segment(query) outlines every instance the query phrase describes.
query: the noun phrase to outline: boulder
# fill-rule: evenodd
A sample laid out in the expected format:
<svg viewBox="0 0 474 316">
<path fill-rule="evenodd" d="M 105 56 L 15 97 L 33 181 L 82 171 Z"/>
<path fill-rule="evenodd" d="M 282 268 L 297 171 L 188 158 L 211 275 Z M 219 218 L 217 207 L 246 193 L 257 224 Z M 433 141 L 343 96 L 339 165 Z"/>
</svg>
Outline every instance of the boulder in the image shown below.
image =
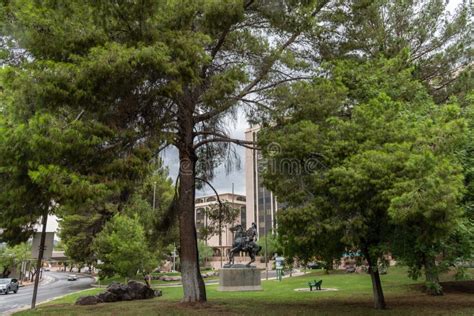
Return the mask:
<svg viewBox="0 0 474 316">
<path fill-rule="evenodd" d="M 120 300 L 125 301 L 130 301 L 134 299 L 134 298 L 127 293 L 123 294 L 120 298 Z"/>
<path fill-rule="evenodd" d="M 75 304 L 78 305 L 95 305 L 102 302 L 97 296 L 83 296 L 85 297 L 80 297 L 76 302 Z"/>
<path fill-rule="evenodd" d="M 96 296 L 104 302 L 114 302 L 119 301 L 119 297 L 116 295 L 110 292 L 106 291 L 107 292 L 102 293 Z"/>
<path fill-rule="evenodd" d="M 155 297 L 155 291 L 144 284 L 136 281 L 130 281 L 127 286 L 128 287 L 128 291 L 129 295 L 135 299 L 147 299 Z"/>
<path fill-rule="evenodd" d="M 125 285 L 118 283 L 116 283 L 114 282 L 107 287 L 107 292 L 113 293 L 119 297 L 128 292 L 128 287 Z"/>
<path fill-rule="evenodd" d="M 151 289 L 153 288 L 146 287 L 144 291 L 143 290 L 143 295 L 142 299 L 147 300 L 145 299 L 153 298 L 157 295 L 155 295 L 155 290 Z"/>
<path fill-rule="evenodd" d="M 145 297 L 146 289 L 148 288 L 145 284 L 135 281 L 129 281 L 127 285 L 129 295 L 134 299 L 144 299 Z"/>
<path fill-rule="evenodd" d="M 150 288 L 143 283 L 135 281 L 129 281 L 127 285 L 117 283 L 113 283 L 107 287 L 107 290 L 103 293 L 99 294 L 96 296 L 88 296 L 79 298 L 76 302 L 77 305 L 94 305 L 98 303 L 105 302 L 129 301 L 137 299 L 150 299 L 150 298 L 162 296 L 162 292 L 159 290 L 154 290 Z"/>
</svg>

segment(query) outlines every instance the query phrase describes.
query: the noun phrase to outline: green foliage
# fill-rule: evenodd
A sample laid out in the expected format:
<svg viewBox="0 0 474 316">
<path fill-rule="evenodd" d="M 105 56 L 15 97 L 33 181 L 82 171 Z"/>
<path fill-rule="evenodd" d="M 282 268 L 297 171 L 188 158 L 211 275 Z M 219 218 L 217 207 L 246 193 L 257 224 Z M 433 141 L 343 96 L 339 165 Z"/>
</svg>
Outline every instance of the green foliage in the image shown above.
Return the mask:
<svg viewBox="0 0 474 316">
<path fill-rule="evenodd" d="M 5 278 L 9 277 L 9 275 L 13 269 L 17 269 L 21 267 L 21 263 L 31 257 L 31 245 L 27 243 L 22 243 L 11 247 L 4 245 L 0 245 L 0 267 L 1 277 Z"/>
<path fill-rule="evenodd" d="M 288 207 L 279 214 L 279 232 L 282 243 L 288 253 L 306 258 L 310 255 L 318 255 L 327 260 L 340 257 L 342 248 L 360 250 L 371 266 L 376 267 L 378 259 L 389 250 L 412 268 L 424 266 L 433 276 L 437 273 L 433 258 L 441 251 L 463 217 L 463 210 L 459 206 L 464 189 L 462 164 L 457 154 L 464 144 L 467 124 L 456 101 L 437 107 L 417 80 L 412 79 L 410 68 L 401 68 L 407 56 L 403 54 L 393 59 L 381 58 L 363 63 L 349 62 L 337 62 L 329 68 L 331 76 L 327 79 L 317 79 L 308 84 L 303 96 L 293 95 L 280 101 L 288 116 L 277 125 L 264 129 L 258 138 L 269 163 L 265 176 L 265 183 Z M 314 93 L 319 99 L 313 103 L 305 102 L 308 93 Z M 322 91 L 331 91 L 331 85 L 337 93 L 318 93 Z M 409 245 L 401 250 L 401 244 Z M 298 103 L 287 99 L 303 101 Z"/>
<path fill-rule="evenodd" d="M 198 241 L 198 245 L 199 261 L 201 266 L 204 266 L 207 259 L 213 256 L 213 251 L 212 247 L 208 246 L 204 241 L 200 240 Z"/>
<path fill-rule="evenodd" d="M 281 246 L 277 237 L 275 234 L 270 233 L 258 239 L 257 244 L 262 247 L 262 248 L 259 254 L 261 256 L 268 256 L 264 259 L 268 260 L 272 259 L 274 255 L 278 253 L 279 254 L 281 255 L 282 251 Z"/>
<path fill-rule="evenodd" d="M 441 284 L 440 286 L 439 282 L 426 282 L 425 285 L 426 292 L 430 294 L 431 295 L 437 296 L 438 295 L 442 295 L 443 291 L 442 290 Z"/>
<path fill-rule="evenodd" d="M 178 240 L 177 222 L 176 217 L 168 215 L 174 196 L 175 190 L 170 178 L 169 179 L 167 169 L 163 167 L 161 160 L 156 162 L 152 162 L 148 168 L 148 174 L 124 207 L 124 212 L 130 216 L 138 215 L 139 220 L 145 231 L 147 241 L 151 249 L 160 249 L 160 253 L 166 247 Z M 152 208 L 155 204 L 155 209 Z"/>
<path fill-rule="evenodd" d="M 468 272 L 466 268 L 461 266 L 457 266 L 459 267 L 456 267 L 456 271 L 454 276 L 455 280 L 470 280 L 472 279 L 472 275 Z"/>
<path fill-rule="evenodd" d="M 104 227 L 104 229 L 95 237 L 93 249 L 95 250 L 97 258 L 103 262 L 97 266 L 101 269 L 101 276 L 112 276 L 116 274 L 121 276 L 130 278 L 135 276 L 137 272 L 148 273 L 152 271 L 158 264 L 154 253 L 149 250 L 146 239 L 144 230 L 137 216 L 131 217 L 120 215 L 115 215 Z"/>
<path fill-rule="evenodd" d="M 240 208 L 233 208 L 231 204 L 227 202 L 223 202 L 222 204 L 217 204 L 206 207 L 204 211 L 204 215 L 206 219 L 206 224 L 202 226 L 199 230 L 199 234 L 201 239 L 205 241 L 214 236 L 219 235 L 224 233 L 225 226 L 233 225 L 240 213 Z"/>
<path fill-rule="evenodd" d="M 67 213 L 92 219 L 81 227 L 90 237 L 97 233 L 105 222 L 122 209 L 133 193 L 133 187 L 114 179 L 123 177 L 136 179 L 133 168 L 143 167 L 164 145 L 176 145 L 180 154 L 180 177 L 178 193 L 170 211 L 175 217 L 179 214 L 181 234 L 180 243 L 184 269 L 194 270 L 183 274 L 184 278 L 193 278 L 184 291 L 191 291 L 194 285 L 200 289 L 186 295 L 186 300 L 205 300 L 204 284 L 199 277 L 195 228 L 193 219 L 194 199 L 189 197 L 196 186 L 196 175 L 207 181 L 213 177 L 215 167 L 229 160 L 233 153 L 225 122 L 226 114 L 234 114 L 238 103 L 256 91 L 269 90 L 275 83 L 286 82 L 287 75 L 276 69 L 280 67 L 302 69 L 309 64 L 290 51 L 298 35 L 314 26 L 314 17 L 328 1 L 280 1 L 276 10 L 273 4 L 260 1 L 222 1 L 208 0 L 186 1 L 129 1 L 121 3 L 89 1 L 38 1 L 15 0 L 2 3 L 2 31 L 9 35 L 28 57 L 17 67 L 8 72 L 9 94 L 14 105 L 10 109 L 18 120 L 28 120 L 37 113 L 51 113 L 61 121 L 69 122 L 74 121 L 94 122 L 111 133 L 110 137 L 101 140 L 97 146 L 100 152 L 112 153 L 118 162 L 95 157 L 109 167 L 107 171 L 97 174 L 97 181 L 105 186 L 94 192 L 103 193 L 99 203 Z M 50 176 L 60 174 L 67 179 L 71 170 L 56 162 L 53 168 L 48 167 L 33 176 L 43 182 Z M 45 197 L 46 201 L 60 201 L 56 196 Z M 118 202 L 107 194 L 119 194 Z M 79 179 L 83 172 L 77 171 Z M 143 156 L 136 153 L 139 148 Z M 98 200 L 90 197 L 89 202 Z M 66 156 L 61 161 L 69 161 Z"/>
<path fill-rule="evenodd" d="M 193 198 L 186 199 L 194 188 L 196 175 L 206 180 L 213 178 L 215 167 L 232 157 L 232 150 L 223 118 L 228 114 L 235 114 L 236 105 L 242 102 L 254 109 L 262 103 L 252 95 L 263 94 L 270 103 L 277 94 L 266 92 L 307 72 L 310 65 L 342 56 L 357 59 L 382 55 L 394 57 L 410 48 L 411 59 L 415 59 L 413 73 L 422 79 L 440 103 L 446 94 L 472 84 L 470 73 L 461 70 L 463 80 L 451 80 L 456 66 L 466 64 L 465 36 L 469 21 L 467 6 L 451 22 L 441 23 L 446 15 L 441 1 L 406 2 L 400 1 L 332 1 L 328 10 L 321 9 L 331 1 L 220 1 L 210 0 L 186 1 L 130 1 L 117 3 L 90 1 L 37 1 L 15 0 L 1 3 L 1 30 L 12 42 L 8 48 L 18 45 L 24 57 L 18 65 L 6 58 L 10 65 L 19 66 L 5 70 L 8 109 L 13 125 L 26 124 L 36 116 L 50 115 L 63 126 L 60 135 L 66 135 L 71 123 L 85 124 L 93 141 L 85 152 L 98 151 L 92 160 L 83 158 L 79 164 L 77 153 L 57 149 L 43 139 L 37 149 L 44 154 L 29 161 L 29 154 L 37 151 L 12 150 L 14 140 L 1 140 L 0 156 L 9 155 L 15 163 L 5 164 L 0 160 L 0 166 L 23 166 L 14 172 L 0 169 L 0 175 L 14 204 L 2 203 L 1 225 L 7 227 L 5 239 L 25 239 L 31 232 L 32 223 L 49 209 L 53 200 L 61 205 L 63 217 L 70 216 L 88 236 L 94 236 L 108 219 L 123 208 L 132 196 L 136 182 L 144 177 L 145 166 L 164 143 L 175 145 L 180 153 L 180 191 L 170 213 L 180 214 L 182 251 L 186 260 L 197 260 L 194 222 L 191 217 L 194 211 Z M 398 101 L 388 88 L 376 87 L 379 80 L 394 88 L 395 92 L 411 101 L 418 90 L 415 84 L 399 86 L 409 88 L 405 91 L 377 73 L 368 80 L 357 78 L 353 81 L 346 65 L 346 78 L 336 85 L 323 78 L 317 83 L 293 87 L 300 92 L 317 87 L 323 93 L 321 98 L 339 107 L 323 107 L 322 119 L 345 112 L 360 103 L 390 104 L 379 91 Z M 344 186 L 340 178 L 347 175 L 363 184 L 364 176 L 379 170 L 381 166 L 371 166 L 371 161 L 380 157 L 395 168 L 397 163 L 387 151 L 378 151 L 381 139 L 373 138 L 373 152 L 358 152 L 359 140 L 351 145 L 347 138 L 337 143 L 335 150 L 320 150 L 340 164 L 331 176 L 338 186 Z M 20 204 L 20 196 L 29 201 L 20 214 L 34 209 L 33 216 L 10 220 Z M 346 166 L 340 161 L 356 152 L 366 163 L 362 166 L 353 161 Z M 315 52 L 294 43 L 301 38 L 315 44 Z M 301 111 L 283 107 L 280 117 L 285 118 Z M 389 198 L 378 196 L 369 202 L 380 207 Z M 302 122 L 304 129 L 320 132 L 313 122 Z M 366 226 L 358 220 L 354 222 L 362 236 Z M 308 145 L 327 146 L 314 140 L 314 133 L 304 138 L 314 141 Z M 189 262 L 194 272 L 186 275 L 198 275 L 196 262 Z M 310 103 L 321 105 L 315 92 Z M 383 186 L 385 179 L 381 178 L 373 186 Z M 204 288 L 202 280 L 194 280 L 189 284 L 199 284 Z M 0 201 L 9 201 L 10 196 L 1 195 Z M 340 100 L 345 94 L 351 100 L 346 103 Z M 317 109 L 306 107 L 309 113 L 318 113 Z M 346 194 L 370 194 L 347 190 Z M 304 193 L 293 197 L 304 201 Z M 377 127 L 360 124 L 360 129 Z M 107 135 L 95 135 L 101 129 Z M 374 218 L 374 210 L 367 213 Z M 327 138 L 344 136 L 336 134 Z M 46 121 L 39 125 L 49 126 Z M 71 146 L 77 145 L 73 138 Z"/>
<path fill-rule="evenodd" d="M 470 34 L 472 29 L 472 5 L 467 1 L 459 1 L 454 11 L 449 13 L 445 1 L 435 0 L 403 1 L 381 0 L 374 1 L 357 0 L 339 0 L 333 2 L 333 8 L 324 15 L 323 19 L 326 23 L 321 23 L 314 31 L 315 40 L 313 44 L 314 50 L 318 52 L 322 61 L 335 60 L 342 58 L 351 58 L 370 59 L 382 56 L 389 58 L 395 57 L 405 50 L 410 52 L 410 63 L 414 66 L 413 75 L 424 84 L 437 103 L 444 103 L 451 95 L 458 95 L 460 103 L 464 103 L 465 96 L 474 86 L 474 79 L 472 75 L 472 38 Z"/>
</svg>

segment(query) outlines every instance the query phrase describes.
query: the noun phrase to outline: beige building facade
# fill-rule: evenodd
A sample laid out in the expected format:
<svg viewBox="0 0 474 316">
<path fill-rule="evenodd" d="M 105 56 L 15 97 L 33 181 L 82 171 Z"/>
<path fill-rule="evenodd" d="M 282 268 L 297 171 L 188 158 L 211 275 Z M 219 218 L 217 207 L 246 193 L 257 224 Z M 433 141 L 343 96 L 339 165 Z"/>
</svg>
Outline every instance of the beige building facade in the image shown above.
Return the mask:
<svg viewBox="0 0 474 316">
<path fill-rule="evenodd" d="M 207 245 L 213 248 L 215 257 L 220 257 L 222 252 L 224 259 L 227 258 L 229 250 L 231 249 L 233 242 L 233 235 L 229 228 L 238 224 L 242 224 L 244 228 L 247 227 L 246 196 L 242 195 L 229 193 L 219 194 L 219 198 L 222 203 L 227 203 L 233 208 L 238 210 L 238 214 L 235 222 L 231 225 L 224 225 L 220 240 L 219 235 L 214 235 L 206 240 Z M 211 224 L 206 214 L 209 209 L 218 207 L 218 201 L 216 195 L 210 195 L 208 196 L 198 197 L 195 201 L 195 214 L 196 228 L 198 232 L 198 238 L 202 239 L 199 235 L 200 229 Z"/>
</svg>

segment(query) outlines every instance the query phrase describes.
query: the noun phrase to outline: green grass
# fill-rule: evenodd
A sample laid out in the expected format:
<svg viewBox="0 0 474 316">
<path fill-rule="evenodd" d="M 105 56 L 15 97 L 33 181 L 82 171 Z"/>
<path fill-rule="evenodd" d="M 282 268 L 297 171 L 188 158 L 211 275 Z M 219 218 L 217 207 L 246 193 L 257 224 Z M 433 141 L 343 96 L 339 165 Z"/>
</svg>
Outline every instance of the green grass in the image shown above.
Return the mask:
<svg viewBox="0 0 474 316">
<path fill-rule="evenodd" d="M 72 305 L 79 296 L 97 294 L 101 289 L 95 289 L 67 296 L 58 300 L 40 306 L 37 310 L 21 312 L 14 315 L 173 315 L 337 315 L 474 315 L 474 295 L 467 293 L 449 293 L 440 297 L 434 297 L 428 296 L 420 291 L 419 282 L 407 278 L 405 268 L 391 268 L 388 274 L 382 276 L 382 280 L 387 303 L 389 310 L 383 311 L 375 311 L 372 307 L 372 291 L 370 277 L 366 274 L 357 274 L 335 273 L 326 275 L 319 271 L 303 276 L 284 279 L 280 282 L 275 280 L 262 281 L 263 291 L 255 292 L 219 292 L 216 285 L 207 285 L 208 303 L 203 305 L 185 305 L 178 303 L 182 296 L 182 287 L 162 287 L 163 297 L 142 301 L 124 302 L 101 304 L 94 306 L 76 306 Z M 296 292 L 294 289 L 307 287 L 307 281 L 323 279 L 323 288 L 338 288 L 333 292 Z M 443 278 L 449 279 L 450 275 Z"/>
</svg>

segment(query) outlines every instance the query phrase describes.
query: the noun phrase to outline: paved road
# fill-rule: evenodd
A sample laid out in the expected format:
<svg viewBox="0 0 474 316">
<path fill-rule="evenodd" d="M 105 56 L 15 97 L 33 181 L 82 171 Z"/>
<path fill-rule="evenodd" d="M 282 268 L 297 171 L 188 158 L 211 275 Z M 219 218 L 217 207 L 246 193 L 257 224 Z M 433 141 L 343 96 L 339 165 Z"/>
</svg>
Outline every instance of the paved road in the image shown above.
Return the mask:
<svg viewBox="0 0 474 316">
<path fill-rule="evenodd" d="M 94 281 L 93 277 L 79 276 L 77 281 L 67 281 L 68 273 L 62 272 L 44 272 L 44 275 L 48 277 L 49 281 L 44 282 L 44 284 L 40 284 L 38 292 L 37 301 L 38 303 L 49 299 L 89 288 Z M 32 297 L 33 286 L 21 287 L 16 295 L 12 292 L 7 295 L 0 295 L 0 315 L 10 310 L 30 305 Z"/>
</svg>

